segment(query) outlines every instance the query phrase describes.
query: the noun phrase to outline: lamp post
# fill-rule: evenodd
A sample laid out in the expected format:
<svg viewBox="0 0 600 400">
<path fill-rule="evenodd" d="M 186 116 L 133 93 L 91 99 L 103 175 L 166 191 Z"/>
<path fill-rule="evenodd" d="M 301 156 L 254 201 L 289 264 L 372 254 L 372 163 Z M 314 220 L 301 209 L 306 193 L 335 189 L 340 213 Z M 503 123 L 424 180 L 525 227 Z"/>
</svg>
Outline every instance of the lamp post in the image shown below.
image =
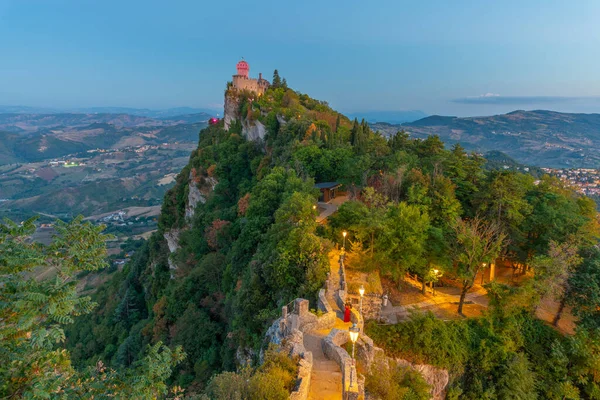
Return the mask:
<svg viewBox="0 0 600 400">
<path fill-rule="evenodd" d="M 432 288 L 433 296 L 435 296 L 435 280 L 437 279 L 439 271 L 438 269 L 435 269 L 433 270 L 434 274 L 434 280 L 432 280 Z"/>
<path fill-rule="evenodd" d="M 342 233 L 343 237 L 343 245 L 342 249 L 345 250 L 345 242 L 347 234 L 347 231 L 343 231 Z"/>
<path fill-rule="evenodd" d="M 484 269 L 486 268 L 487 264 L 488 263 L 484 263 L 482 264 L 483 268 L 481 272 L 481 285 L 483 285 L 484 281 Z"/>
<path fill-rule="evenodd" d="M 352 357 L 353 365 L 355 365 L 355 342 L 357 341 L 360 330 L 357 326 L 355 322 L 349 329 L 349 334 L 353 345 L 352 350 Z M 351 369 L 350 383 L 350 387 L 353 387 L 353 373 L 352 375 L 353 370 Z"/>
<path fill-rule="evenodd" d="M 362 306 L 363 298 L 365 291 L 365 289 L 363 285 L 361 285 L 359 289 L 360 299 L 360 315 L 362 318 Z"/>
</svg>

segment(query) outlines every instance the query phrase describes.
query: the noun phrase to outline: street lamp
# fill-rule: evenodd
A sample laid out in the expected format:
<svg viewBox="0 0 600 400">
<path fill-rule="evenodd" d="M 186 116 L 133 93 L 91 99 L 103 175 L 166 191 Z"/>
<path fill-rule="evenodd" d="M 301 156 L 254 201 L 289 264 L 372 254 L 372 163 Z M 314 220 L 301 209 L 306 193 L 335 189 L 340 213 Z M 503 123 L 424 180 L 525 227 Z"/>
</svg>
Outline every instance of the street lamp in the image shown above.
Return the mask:
<svg viewBox="0 0 600 400">
<path fill-rule="evenodd" d="M 363 298 L 365 291 L 365 289 L 363 285 L 361 285 L 359 289 L 360 299 L 360 314 L 362 318 L 362 304 Z"/>
<path fill-rule="evenodd" d="M 432 290 L 434 297 L 435 295 L 435 289 L 434 284 L 435 286 L 435 279 L 437 279 L 439 271 L 438 269 L 434 269 L 433 271 L 434 275 L 434 280 L 432 280 Z"/>
<path fill-rule="evenodd" d="M 347 234 L 347 231 L 343 231 L 342 233 L 343 237 L 343 247 L 342 247 L 345 251 L 345 242 Z"/>
<path fill-rule="evenodd" d="M 353 345 L 352 350 L 352 356 L 353 366 L 355 363 L 355 342 L 357 341 L 360 330 L 357 326 L 355 322 L 349 329 L 349 334 Z M 354 386 L 353 385 L 353 379 L 352 368 L 351 370 L 350 383 L 350 387 Z"/>
</svg>

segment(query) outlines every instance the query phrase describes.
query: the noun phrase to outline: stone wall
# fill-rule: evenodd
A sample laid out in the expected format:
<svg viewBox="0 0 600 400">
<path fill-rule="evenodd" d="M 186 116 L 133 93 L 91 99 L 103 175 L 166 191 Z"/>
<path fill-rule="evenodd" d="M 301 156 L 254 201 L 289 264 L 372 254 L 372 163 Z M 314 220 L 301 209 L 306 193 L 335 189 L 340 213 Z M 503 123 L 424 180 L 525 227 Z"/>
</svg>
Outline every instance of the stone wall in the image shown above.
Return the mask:
<svg viewBox="0 0 600 400">
<path fill-rule="evenodd" d="M 321 312 L 327 313 L 334 312 L 333 308 L 332 307 L 326 297 L 326 290 L 324 289 L 320 289 L 318 296 L 318 310 L 323 311 Z"/>
<path fill-rule="evenodd" d="M 350 340 L 348 331 L 336 329 L 332 329 L 328 336 L 325 337 L 322 341 L 322 349 L 326 357 L 336 362 L 340 368 L 342 375 L 343 398 L 348 399 L 359 399 L 359 378 L 353 361 L 351 357 L 345 349 L 341 347 Z"/>
<path fill-rule="evenodd" d="M 239 90 L 248 90 L 256 93 L 262 95 L 269 86 L 269 83 L 265 80 L 260 80 L 252 78 L 247 77 L 242 75 L 234 75 L 232 78 L 232 82 L 234 87 Z"/>
<path fill-rule="evenodd" d="M 382 297 L 377 294 L 365 294 L 362 299 L 362 313 L 363 317 L 367 320 L 372 319 L 379 320 L 381 312 L 383 301 Z M 346 300 L 351 302 L 354 308 L 360 309 L 360 294 L 348 293 L 346 295 Z"/>
<path fill-rule="evenodd" d="M 313 365 L 313 356 L 311 352 L 306 350 L 303 343 L 303 332 L 294 328 L 289 333 L 285 322 L 292 314 L 287 314 L 287 310 L 283 310 L 282 317 L 275 321 L 267 331 L 265 335 L 268 343 L 272 343 L 280 346 L 280 351 L 284 351 L 291 357 L 299 356 L 298 371 L 296 379 L 296 384 L 290 395 L 290 400 L 306 400 L 310 389 L 310 382 Z M 261 363 L 263 359 L 263 355 L 261 351 Z"/>
</svg>

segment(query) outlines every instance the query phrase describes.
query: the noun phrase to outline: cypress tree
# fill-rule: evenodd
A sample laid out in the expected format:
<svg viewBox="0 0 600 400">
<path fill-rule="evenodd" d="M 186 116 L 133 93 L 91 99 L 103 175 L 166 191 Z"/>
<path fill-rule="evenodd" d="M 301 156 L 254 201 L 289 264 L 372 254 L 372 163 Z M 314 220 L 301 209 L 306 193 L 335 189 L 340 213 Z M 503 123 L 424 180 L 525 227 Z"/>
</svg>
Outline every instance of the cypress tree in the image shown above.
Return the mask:
<svg viewBox="0 0 600 400">
<path fill-rule="evenodd" d="M 337 133 L 340 125 L 340 116 L 338 113 L 335 124 L 334 131 L 335 132 Z"/>
<path fill-rule="evenodd" d="M 351 132 L 351 142 L 352 146 L 356 147 L 358 144 L 360 139 L 359 138 L 359 125 L 357 119 L 355 118 Z"/>
</svg>

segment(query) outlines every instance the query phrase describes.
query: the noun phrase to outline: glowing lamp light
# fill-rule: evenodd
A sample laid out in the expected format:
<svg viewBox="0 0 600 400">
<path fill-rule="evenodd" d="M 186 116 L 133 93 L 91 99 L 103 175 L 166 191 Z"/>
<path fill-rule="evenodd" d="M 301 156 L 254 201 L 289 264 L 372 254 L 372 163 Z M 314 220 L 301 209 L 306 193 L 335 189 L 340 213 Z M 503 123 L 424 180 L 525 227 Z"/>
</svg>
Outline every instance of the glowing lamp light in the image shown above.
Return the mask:
<svg viewBox="0 0 600 400">
<path fill-rule="evenodd" d="M 345 231 L 344 230 L 342 234 L 344 238 L 347 236 L 347 232 Z"/>
<path fill-rule="evenodd" d="M 365 289 L 363 285 L 361 285 L 360 289 L 359 287 L 359 291 L 361 298 L 364 295 L 365 291 Z"/>
<path fill-rule="evenodd" d="M 435 275 L 438 275 L 439 271 L 438 269 L 434 269 L 433 271 Z"/>
<path fill-rule="evenodd" d="M 354 343 L 357 341 L 360 330 L 357 326 L 355 322 L 349 329 L 349 333 L 351 341 Z"/>
</svg>

